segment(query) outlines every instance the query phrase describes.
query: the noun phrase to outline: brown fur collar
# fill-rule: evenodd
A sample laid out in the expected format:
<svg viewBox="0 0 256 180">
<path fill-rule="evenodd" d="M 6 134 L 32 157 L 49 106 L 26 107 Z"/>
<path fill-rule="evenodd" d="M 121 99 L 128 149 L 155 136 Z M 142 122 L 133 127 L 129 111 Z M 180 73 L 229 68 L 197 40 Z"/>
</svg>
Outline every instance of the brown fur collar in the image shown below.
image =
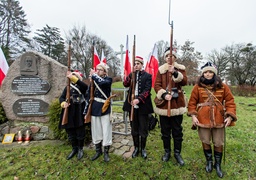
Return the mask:
<svg viewBox="0 0 256 180">
<path fill-rule="evenodd" d="M 163 65 L 159 67 L 159 70 L 160 74 L 163 74 L 167 72 L 168 70 L 168 63 L 167 63 L 163 64 Z M 185 70 L 185 66 L 181 64 L 179 64 L 176 62 L 174 62 L 174 67 L 178 69 L 179 70 L 180 69 L 181 70 Z"/>
</svg>

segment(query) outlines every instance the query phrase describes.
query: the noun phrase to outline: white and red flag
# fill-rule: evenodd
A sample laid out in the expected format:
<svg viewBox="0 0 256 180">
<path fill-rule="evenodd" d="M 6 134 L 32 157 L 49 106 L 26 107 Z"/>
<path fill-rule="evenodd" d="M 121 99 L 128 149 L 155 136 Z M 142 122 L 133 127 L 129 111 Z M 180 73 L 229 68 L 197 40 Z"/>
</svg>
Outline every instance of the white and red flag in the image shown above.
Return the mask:
<svg viewBox="0 0 256 180">
<path fill-rule="evenodd" d="M 154 87 L 155 80 L 157 75 L 159 65 L 157 57 L 158 53 L 158 50 L 156 44 L 155 44 L 149 60 L 146 65 L 145 71 L 152 75 L 152 87 Z"/>
<path fill-rule="evenodd" d="M 129 77 L 129 75 L 131 72 L 131 65 L 129 57 L 129 51 L 128 40 L 128 36 L 127 34 L 126 47 L 125 61 L 124 68 L 124 81 L 128 75 Z"/>
<path fill-rule="evenodd" d="M 9 68 L 9 66 L 7 62 L 3 52 L 1 48 L 0 49 L 0 86 L 2 85 L 2 81 L 3 81 L 6 75 Z"/>
<path fill-rule="evenodd" d="M 94 49 L 94 61 L 93 66 L 95 70 L 96 68 L 96 67 L 99 63 L 100 65 L 100 60 L 97 52 L 95 46 Z"/>
<path fill-rule="evenodd" d="M 107 64 L 107 60 L 104 54 L 103 48 L 102 50 L 101 61 L 101 63 L 103 63 Z"/>
</svg>

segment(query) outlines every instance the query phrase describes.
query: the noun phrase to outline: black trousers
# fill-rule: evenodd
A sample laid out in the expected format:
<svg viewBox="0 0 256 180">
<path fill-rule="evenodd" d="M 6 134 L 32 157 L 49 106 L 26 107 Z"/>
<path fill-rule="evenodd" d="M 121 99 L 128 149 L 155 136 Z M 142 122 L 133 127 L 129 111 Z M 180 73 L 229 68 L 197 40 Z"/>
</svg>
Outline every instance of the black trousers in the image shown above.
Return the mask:
<svg viewBox="0 0 256 180">
<path fill-rule="evenodd" d="M 67 135 L 68 133 L 68 138 L 70 141 L 75 140 L 84 140 L 85 138 L 85 127 L 83 126 L 79 126 L 81 127 L 71 128 L 66 129 Z"/>
<path fill-rule="evenodd" d="M 149 118 L 147 114 L 141 114 L 139 113 L 139 109 L 134 109 L 134 116 L 133 121 L 130 121 L 131 128 L 131 132 L 132 136 L 140 136 L 146 138 L 148 135 L 148 128 Z"/>
<path fill-rule="evenodd" d="M 174 144 L 175 146 L 175 142 L 180 142 L 180 144 L 183 140 L 183 134 L 182 129 L 183 131 L 182 123 L 183 119 L 183 115 L 179 115 L 177 116 L 173 116 L 169 117 L 165 116 L 160 116 L 160 124 L 162 137 L 163 141 L 164 139 L 169 140 L 171 139 L 171 134 L 174 140 Z"/>
</svg>

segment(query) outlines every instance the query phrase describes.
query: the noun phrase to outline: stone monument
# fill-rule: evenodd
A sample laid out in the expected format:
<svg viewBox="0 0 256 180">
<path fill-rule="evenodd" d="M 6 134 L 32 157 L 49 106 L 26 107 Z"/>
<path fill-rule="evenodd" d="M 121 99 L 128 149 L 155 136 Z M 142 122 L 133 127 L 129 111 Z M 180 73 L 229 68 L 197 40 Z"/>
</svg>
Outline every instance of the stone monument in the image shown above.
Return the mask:
<svg viewBox="0 0 256 180">
<path fill-rule="evenodd" d="M 66 85 L 66 77 L 67 67 L 54 60 L 49 57 L 42 54 L 34 51 L 30 51 L 23 54 L 14 61 L 10 67 L 4 80 L 1 88 L 0 95 L 0 99 L 5 111 L 8 120 L 13 121 L 15 125 L 20 122 L 39 123 L 47 123 L 49 119 L 48 119 L 47 115 L 49 106 L 54 99 L 59 98 L 63 90 Z"/>
</svg>

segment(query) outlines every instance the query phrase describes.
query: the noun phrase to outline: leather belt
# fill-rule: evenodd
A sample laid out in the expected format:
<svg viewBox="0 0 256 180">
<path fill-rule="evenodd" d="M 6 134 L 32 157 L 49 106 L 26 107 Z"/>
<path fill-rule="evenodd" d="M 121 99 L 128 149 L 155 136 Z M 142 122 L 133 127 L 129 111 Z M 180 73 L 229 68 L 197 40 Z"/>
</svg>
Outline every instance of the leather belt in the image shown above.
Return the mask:
<svg viewBox="0 0 256 180">
<path fill-rule="evenodd" d="M 105 100 L 100 98 L 94 97 L 94 100 L 98 102 L 105 103 Z"/>
</svg>

